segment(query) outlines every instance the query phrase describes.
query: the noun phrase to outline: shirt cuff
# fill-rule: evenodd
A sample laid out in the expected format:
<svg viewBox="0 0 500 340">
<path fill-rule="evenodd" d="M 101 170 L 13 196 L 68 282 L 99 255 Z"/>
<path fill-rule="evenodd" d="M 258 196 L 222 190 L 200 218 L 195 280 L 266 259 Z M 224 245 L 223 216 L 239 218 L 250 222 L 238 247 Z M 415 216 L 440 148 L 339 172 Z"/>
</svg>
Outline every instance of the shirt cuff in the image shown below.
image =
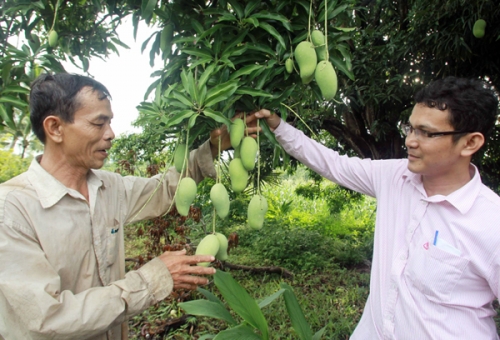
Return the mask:
<svg viewBox="0 0 500 340">
<path fill-rule="evenodd" d="M 288 127 L 289 124 L 282 119 L 281 120 L 281 121 L 277 128 L 274 131 L 274 135 L 275 133 L 276 138 L 278 138 L 283 135 L 286 131 Z"/>
<path fill-rule="evenodd" d="M 160 258 L 155 258 L 137 270 L 141 274 L 148 285 L 148 288 L 150 292 L 154 297 L 157 302 L 165 299 L 172 292 L 173 288 L 173 280 L 169 271 L 167 267 Z"/>
<path fill-rule="evenodd" d="M 173 280 L 167 267 L 159 258 L 155 258 L 137 270 L 128 272 L 125 276 L 125 279 L 117 281 L 111 284 L 120 288 L 122 292 L 121 297 L 126 304 L 126 312 L 127 316 L 133 316 L 143 311 L 156 303 L 165 299 L 173 291 Z"/>
</svg>

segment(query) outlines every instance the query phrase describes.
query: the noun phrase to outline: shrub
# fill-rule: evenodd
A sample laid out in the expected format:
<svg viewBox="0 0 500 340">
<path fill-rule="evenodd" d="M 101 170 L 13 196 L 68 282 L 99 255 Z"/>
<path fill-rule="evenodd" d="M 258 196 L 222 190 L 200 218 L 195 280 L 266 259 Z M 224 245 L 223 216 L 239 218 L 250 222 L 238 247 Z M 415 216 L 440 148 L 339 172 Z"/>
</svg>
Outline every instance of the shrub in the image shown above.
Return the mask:
<svg viewBox="0 0 500 340">
<path fill-rule="evenodd" d="M 20 156 L 13 154 L 11 150 L 0 150 L 0 184 L 24 172 L 28 169 L 31 162 L 31 158 L 21 158 Z"/>
</svg>

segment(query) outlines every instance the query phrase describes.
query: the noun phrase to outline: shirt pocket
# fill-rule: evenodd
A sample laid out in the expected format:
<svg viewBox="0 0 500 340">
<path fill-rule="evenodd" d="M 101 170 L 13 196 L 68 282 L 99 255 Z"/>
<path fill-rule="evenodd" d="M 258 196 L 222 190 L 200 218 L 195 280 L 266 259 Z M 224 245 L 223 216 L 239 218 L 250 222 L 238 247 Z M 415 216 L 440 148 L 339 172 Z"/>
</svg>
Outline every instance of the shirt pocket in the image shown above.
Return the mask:
<svg viewBox="0 0 500 340">
<path fill-rule="evenodd" d="M 118 221 L 115 220 L 113 226 L 107 228 L 106 244 L 107 246 L 107 265 L 110 266 L 114 264 L 117 258 L 119 249 L 119 244 L 123 229 Z"/>
<path fill-rule="evenodd" d="M 409 258 L 407 270 L 407 278 L 418 290 L 432 301 L 439 302 L 445 302 L 449 301 L 456 286 L 468 264 L 469 260 L 465 258 L 455 255 L 438 248 L 431 244 L 428 250 L 423 249 L 418 251 Z"/>
</svg>

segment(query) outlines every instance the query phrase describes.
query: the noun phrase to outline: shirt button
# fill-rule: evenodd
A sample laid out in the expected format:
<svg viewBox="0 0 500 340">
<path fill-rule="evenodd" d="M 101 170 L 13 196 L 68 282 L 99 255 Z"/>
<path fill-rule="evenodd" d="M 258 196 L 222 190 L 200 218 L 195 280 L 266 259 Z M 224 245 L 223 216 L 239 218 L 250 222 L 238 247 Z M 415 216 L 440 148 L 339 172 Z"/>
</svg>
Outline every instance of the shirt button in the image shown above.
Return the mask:
<svg viewBox="0 0 500 340">
<path fill-rule="evenodd" d="M 405 255 L 401 255 L 400 259 L 402 260 L 406 260 L 407 258 L 407 256 Z"/>
</svg>

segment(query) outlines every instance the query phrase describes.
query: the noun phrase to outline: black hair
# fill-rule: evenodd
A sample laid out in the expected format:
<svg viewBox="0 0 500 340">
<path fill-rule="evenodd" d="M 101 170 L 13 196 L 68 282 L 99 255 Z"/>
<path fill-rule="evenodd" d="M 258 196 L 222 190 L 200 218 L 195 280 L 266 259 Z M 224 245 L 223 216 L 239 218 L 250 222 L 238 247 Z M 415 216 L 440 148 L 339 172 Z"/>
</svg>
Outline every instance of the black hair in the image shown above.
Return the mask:
<svg viewBox="0 0 500 340">
<path fill-rule="evenodd" d="M 111 98 L 109 92 L 105 86 L 99 82 L 89 77 L 73 74 L 62 73 L 58 74 L 43 74 L 33 81 L 31 85 L 31 90 L 29 98 L 30 103 L 30 118 L 34 134 L 45 144 L 46 137 L 43 125 L 45 118 L 51 115 L 59 117 L 64 121 L 70 123 L 74 122 L 74 114 L 82 105 L 77 98 L 77 94 L 85 87 L 89 87 L 100 93 L 100 100 Z"/>
<path fill-rule="evenodd" d="M 449 114 L 450 123 L 456 131 L 479 132 L 485 136 L 485 140 L 490 135 L 495 125 L 498 115 L 498 98 L 492 86 L 484 81 L 477 79 L 459 78 L 450 76 L 443 79 L 434 81 L 416 93 L 414 99 L 417 104 L 423 104 L 431 108 L 436 108 L 443 111 L 448 110 Z M 457 140 L 463 135 L 455 135 L 453 139 Z"/>
</svg>

